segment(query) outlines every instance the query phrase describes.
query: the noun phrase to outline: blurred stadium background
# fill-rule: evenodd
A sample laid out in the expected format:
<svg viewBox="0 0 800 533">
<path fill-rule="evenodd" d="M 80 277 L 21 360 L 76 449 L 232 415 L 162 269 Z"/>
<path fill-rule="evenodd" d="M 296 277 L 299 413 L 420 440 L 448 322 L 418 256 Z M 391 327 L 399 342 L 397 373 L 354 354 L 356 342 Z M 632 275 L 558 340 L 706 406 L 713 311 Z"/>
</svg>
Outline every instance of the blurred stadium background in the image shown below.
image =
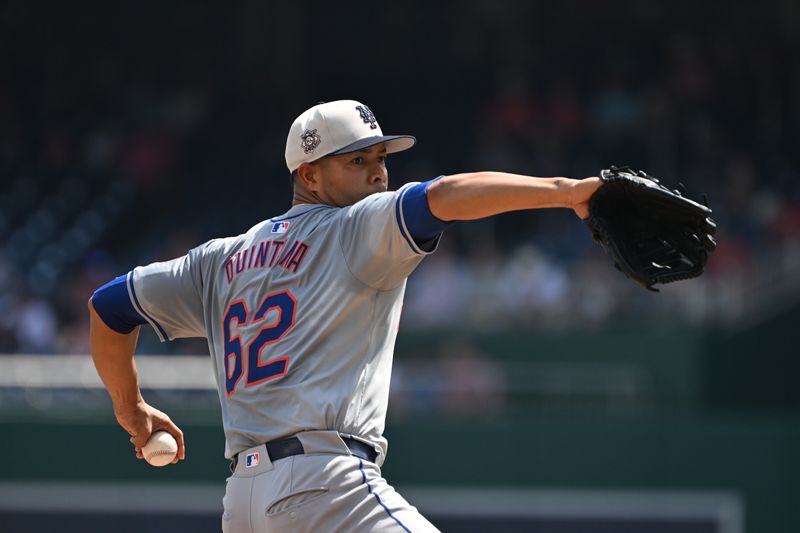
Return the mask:
<svg viewBox="0 0 800 533">
<path fill-rule="evenodd" d="M 626 163 L 708 195 L 721 231 L 706 276 L 649 294 L 615 272 L 577 219 L 566 211 L 518 213 L 458 225 L 447 232 L 441 247 L 410 279 L 397 350 L 387 432 L 391 447 L 384 474 L 445 531 L 783 533 L 800 531 L 800 358 L 797 349 L 800 291 L 800 4 L 794 1 L 730 2 L 540 1 L 362 2 L 71 2 L 6 0 L 0 4 L 0 349 L 0 497 L 0 531 L 217 531 L 227 465 L 206 346 L 200 340 L 162 344 L 144 330 L 139 349 L 145 398 L 170 413 L 187 434 L 187 462 L 164 469 L 153 469 L 134 458 L 88 357 L 86 300 L 94 288 L 137 265 L 171 258 L 210 238 L 234 234 L 287 209 L 291 198 L 283 158 L 286 130 L 296 115 L 318 101 L 353 97 L 369 104 L 385 131 L 417 135 L 418 147 L 389 160 L 393 186 L 459 171 L 493 169 L 543 175 L 590 176 L 611 163 Z"/>
</svg>

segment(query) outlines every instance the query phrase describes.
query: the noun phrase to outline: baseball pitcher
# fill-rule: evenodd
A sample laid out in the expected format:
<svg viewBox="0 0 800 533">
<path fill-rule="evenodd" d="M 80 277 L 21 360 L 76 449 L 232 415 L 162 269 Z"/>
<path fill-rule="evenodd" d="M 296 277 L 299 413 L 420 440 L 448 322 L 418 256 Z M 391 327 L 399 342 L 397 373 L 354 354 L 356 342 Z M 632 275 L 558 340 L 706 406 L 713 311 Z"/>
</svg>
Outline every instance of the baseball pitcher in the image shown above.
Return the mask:
<svg viewBox="0 0 800 533">
<path fill-rule="evenodd" d="M 405 135 L 384 136 L 371 110 L 360 102 L 345 100 L 316 105 L 300 115 L 290 127 L 284 156 L 294 184 L 293 204 L 287 212 L 261 222 L 241 235 L 208 241 L 174 260 L 137 267 L 98 289 L 90 299 L 92 356 L 112 400 L 117 421 L 129 433 L 138 458 L 150 434 L 166 429 L 179 442 L 176 462 L 185 458 L 183 434 L 167 415 L 146 403 L 139 390 L 134 356 L 139 325 L 150 324 L 162 341 L 186 337 L 205 337 L 208 343 L 221 406 L 226 443 L 225 454 L 233 467 L 225 492 L 222 530 L 229 533 L 278 532 L 426 532 L 438 530 L 380 476 L 388 445 L 383 435 L 394 347 L 407 277 L 436 248 L 443 231 L 454 221 L 476 219 L 514 210 L 556 207 L 571 208 L 582 218 L 588 217 L 588 200 L 602 184 L 600 179 L 539 178 L 495 172 L 480 172 L 446 176 L 388 191 L 387 155 L 413 147 L 415 138 Z"/>
</svg>

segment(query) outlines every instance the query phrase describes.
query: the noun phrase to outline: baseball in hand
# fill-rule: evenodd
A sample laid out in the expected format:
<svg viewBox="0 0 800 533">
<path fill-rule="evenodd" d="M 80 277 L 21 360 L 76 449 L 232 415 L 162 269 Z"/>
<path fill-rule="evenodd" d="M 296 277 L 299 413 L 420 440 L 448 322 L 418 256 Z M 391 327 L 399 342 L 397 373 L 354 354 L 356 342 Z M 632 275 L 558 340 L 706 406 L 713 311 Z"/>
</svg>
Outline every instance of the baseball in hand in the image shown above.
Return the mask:
<svg viewBox="0 0 800 533">
<path fill-rule="evenodd" d="M 174 460 L 178 450 L 178 446 L 174 437 L 166 431 L 160 430 L 153 433 L 145 445 L 142 449 L 142 454 L 147 462 L 151 465 L 157 467 L 162 467 L 168 465 Z"/>
</svg>

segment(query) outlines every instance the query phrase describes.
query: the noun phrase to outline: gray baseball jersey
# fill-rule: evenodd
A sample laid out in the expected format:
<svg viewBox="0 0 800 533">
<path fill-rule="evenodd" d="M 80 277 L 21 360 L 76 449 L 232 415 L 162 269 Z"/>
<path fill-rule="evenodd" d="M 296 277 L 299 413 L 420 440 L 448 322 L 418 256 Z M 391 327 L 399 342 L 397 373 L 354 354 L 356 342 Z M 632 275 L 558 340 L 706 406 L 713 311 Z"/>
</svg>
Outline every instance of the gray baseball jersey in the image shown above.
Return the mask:
<svg viewBox="0 0 800 533">
<path fill-rule="evenodd" d="M 283 215 L 260 223 L 240 236 L 209 241 L 177 259 L 135 268 L 128 276 L 128 292 L 136 309 L 150 322 L 162 341 L 185 337 L 207 337 L 221 403 L 226 443 L 225 455 L 229 458 L 246 448 L 308 430 L 334 429 L 367 441 L 379 450 L 378 466 L 382 464 L 388 444 L 383 436 L 393 353 L 407 277 L 426 254 L 432 252 L 438 240 L 424 251 L 409 236 L 400 202 L 410 183 L 397 191 L 374 194 L 347 208 L 306 204 L 296 205 Z"/>
</svg>

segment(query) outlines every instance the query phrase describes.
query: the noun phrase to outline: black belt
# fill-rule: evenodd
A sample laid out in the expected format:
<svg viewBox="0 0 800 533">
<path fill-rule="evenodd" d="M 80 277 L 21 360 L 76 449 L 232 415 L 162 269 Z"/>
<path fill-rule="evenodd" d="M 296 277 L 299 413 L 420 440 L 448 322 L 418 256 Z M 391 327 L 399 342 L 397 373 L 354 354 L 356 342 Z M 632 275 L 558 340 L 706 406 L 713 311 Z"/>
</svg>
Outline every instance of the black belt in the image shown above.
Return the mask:
<svg viewBox="0 0 800 533">
<path fill-rule="evenodd" d="M 269 442 L 265 444 L 270 460 L 273 462 L 287 457 L 304 454 L 305 451 L 299 438 L 295 437 L 279 440 Z M 342 439 L 350 451 L 352 455 L 371 462 L 375 462 L 378 454 L 372 446 L 352 438 L 341 436 Z M 238 453 L 232 460 L 232 470 L 235 469 L 238 461 Z"/>
</svg>

